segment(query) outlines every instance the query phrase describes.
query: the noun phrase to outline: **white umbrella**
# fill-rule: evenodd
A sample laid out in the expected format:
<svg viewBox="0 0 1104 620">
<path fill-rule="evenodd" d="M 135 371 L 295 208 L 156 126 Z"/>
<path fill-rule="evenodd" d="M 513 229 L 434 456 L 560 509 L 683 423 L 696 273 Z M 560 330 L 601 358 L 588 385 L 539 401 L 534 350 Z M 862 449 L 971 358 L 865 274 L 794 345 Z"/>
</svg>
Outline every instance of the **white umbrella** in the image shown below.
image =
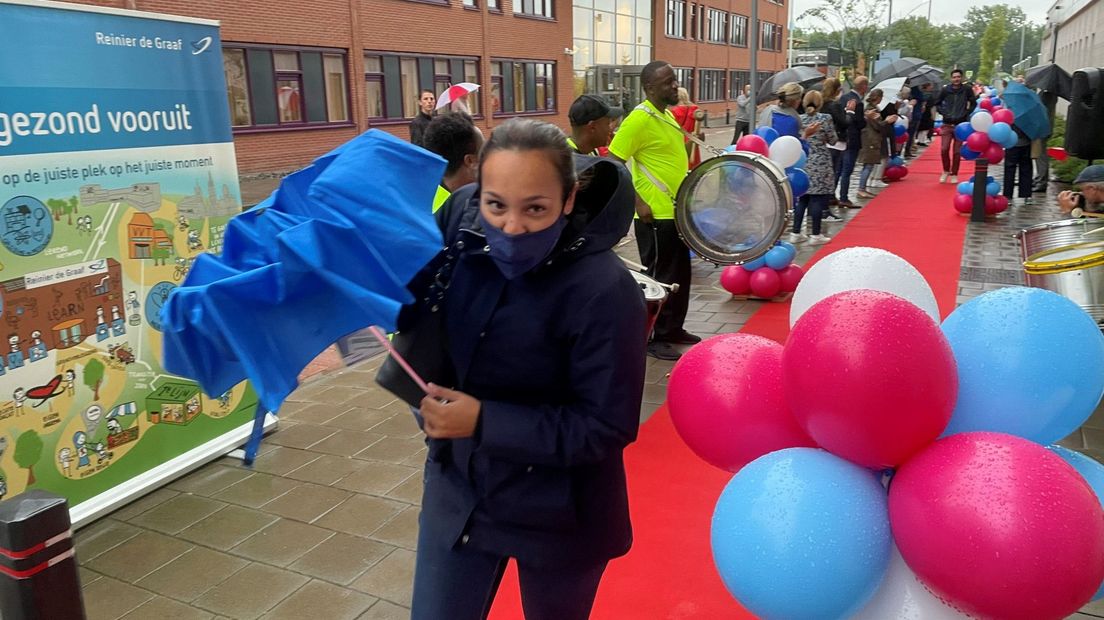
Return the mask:
<svg viewBox="0 0 1104 620">
<path fill-rule="evenodd" d="M 899 93 L 903 88 L 907 78 L 903 77 L 886 79 L 874 87 L 883 91 L 883 97 L 881 107 L 882 108 L 891 103 L 896 103 L 899 99 Z"/>
<path fill-rule="evenodd" d="M 462 97 L 476 91 L 481 87 L 477 84 L 464 82 L 451 86 L 438 96 L 437 101 L 436 110 L 452 103 Z"/>
</svg>

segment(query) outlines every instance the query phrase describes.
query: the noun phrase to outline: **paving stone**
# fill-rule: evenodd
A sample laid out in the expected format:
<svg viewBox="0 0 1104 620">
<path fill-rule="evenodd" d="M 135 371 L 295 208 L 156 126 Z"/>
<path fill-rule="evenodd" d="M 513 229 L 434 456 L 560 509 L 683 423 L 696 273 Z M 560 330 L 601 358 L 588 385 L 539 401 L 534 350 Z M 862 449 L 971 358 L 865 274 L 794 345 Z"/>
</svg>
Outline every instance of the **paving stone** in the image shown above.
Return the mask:
<svg viewBox="0 0 1104 620">
<path fill-rule="evenodd" d="M 382 439 L 356 454 L 357 458 L 367 459 L 392 463 L 400 464 L 413 455 L 425 449 L 425 443 L 423 439 L 386 437 Z"/>
<path fill-rule="evenodd" d="M 121 618 L 121 620 L 210 620 L 215 617 L 210 613 L 164 597 L 156 596 Z"/>
<path fill-rule="evenodd" d="M 309 580 L 305 577 L 285 570 L 254 563 L 246 567 L 196 600 L 195 605 L 207 610 L 243 620 L 251 620 L 260 616 L 274 607 L 302 586 Z"/>
<path fill-rule="evenodd" d="M 414 570 L 415 552 L 403 549 L 396 549 L 388 557 L 381 561 L 354 582 L 351 587 L 355 589 L 408 608 L 411 602 L 413 574 Z"/>
<path fill-rule="evenodd" d="M 410 610 L 385 600 L 380 600 L 356 620 L 408 620 L 410 617 Z"/>
<path fill-rule="evenodd" d="M 277 516 L 256 510 L 235 505 L 228 506 L 180 532 L 180 538 L 217 549 L 230 549 L 278 520 Z"/>
<path fill-rule="evenodd" d="M 423 469 L 417 468 L 416 473 L 407 478 L 406 480 L 385 494 L 389 498 L 394 499 L 416 505 L 420 505 L 423 493 Z"/>
<path fill-rule="evenodd" d="M 249 564 L 246 560 L 198 546 L 136 582 L 137 585 L 165 596 L 188 603 L 203 594 Z"/>
<path fill-rule="evenodd" d="M 107 518 L 96 522 L 89 526 L 78 530 L 75 536 L 75 548 L 78 561 L 85 563 L 105 552 L 127 541 L 141 533 L 141 529 L 113 518 Z"/>
<path fill-rule="evenodd" d="M 153 594 L 129 584 L 109 577 L 104 577 L 93 582 L 83 589 L 83 599 L 88 620 L 116 620 L 134 610 L 154 596 Z"/>
<path fill-rule="evenodd" d="M 419 427 L 412 413 L 408 412 L 394 415 L 371 429 L 372 432 L 392 437 L 401 437 L 408 438 L 417 437 L 422 435 L 422 431 Z"/>
<path fill-rule="evenodd" d="M 267 474 L 257 473 L 246 479 L 231 486 L 215 495 L 215 499 L 242 505 L 248 507 L 257 508 L 288 492 L 300 484 L 296 481 Z"/>
<path fill-rule="evenodd" d="M 362 407 L 352 407 L 347 411 L 326 422 L 326 427 L 331 428 L 358 431 L 366 431 L 396 414 L 385 410 Z M 409 416 L 409 409 L 405 410 Z"/>
<path fill-rule="evenodd" d="M 154 532 L 144 531 L 139 534 L 93 559 L 85 563 L 88 568 L 102 574 L 127 582 L 134 582 L 168 563 L 192 549 L 195 545 Z"/>
<path fill-rule="evenodd" d="M 325 486 L 329 486 L 370 466 L 364 461 L 344 456 L 325 455 L 289 473 L 288 477 Z"/>
<path fill-rule="evenodd" d="M 287 519 L 280 520 L 252 536 L 231 549 L 231 553 L 255 560 L 279 566 L 285 566 L 293 562 L 319 544 L 334 535 L 333 531 Z"/>
<path fill-rule="evenodd" d="M 282 446 L 300 449 L 304 449 L 334 434 L 337 429 L 310 423 L 299 423 L 287 426 L 281 425 L 280 429 L 266 438 L 266 441 Z"/>
<path fill-rule="evenodd" d="M 290 570 L 308 575 L 341 585 L 347 585 L 389 554 L 396 546 L 345 534 L 339 533 L 313 548 L 289 566 Z"/>
<path fill-rule="evenodd" d="M 254 471 L 282 476 L 316 459 L 319 455 L 313 452 L 278 446 L 269 452 L 256 458 L 253 465 Z"/>
<path fill-rule="evenodd" d="M 122 508 L 113 512 L 111 516 L 115 519 L 125 521 L 137 516 L 146 511 L 176 496 L 180 492 L 165 488 L 161 488 L 142 497 Z"/>
<path fill-rule="evenodd" d="M 420 507 L 408 507 L 389 521 L 370 534 L 372 538 L 395 546 L 416 551 L 419 525 Z"/>
<path fill-rule="evenodd" d="M 337 506 L 350 497 L 350 493 L 342 490 L 308 483 L 303 483 L 276 499 L 261 507 L 264 511 L 287 518 L 309 523 L 314 521 Z"/>
<path fill-rule="evenodd" d="M 264 616 L 264 620 L 301 620 L 305 618 L 316 618 L 328 620 L 353 620 L 376 602 L 376 598 L 355 591 L 318 581 L 311 581 L 286 599 Z"/>
<path fill-rule="evenodd" d="M 350 474 L 337 482 L 333 486 L 358 493 L 374 495 L 384 495 L 411 477 L 420 473 L 419 468 L 380 462 L 358 461 L 366 464 L 361 469 Z"/>
<path fill-rule="evenodd" d="M 375 432 L 364 432 L 347 430 L 333 435 L 311 446 L 311 451 L 342 456 L 351 456 L 356 455 L 383 439 L 385 435 Z"/>
<path fill-rule="evenodd" d="M 358 536 L 368 537 L 382 525 L 406 508 L 406 505 L 396 501 L 363 495 L 355 495 L 314 522 L 318 526 Z"/>
<path fill-rule="evenodd" d="M 245 479 L 251 475 L 249 471 L 242 468 L 221 466 L 208 466 L 199 469 L 169 485 L 171 489 L 185 493 L 210 497 L 235 483 Z"/>
<path fill-rule="evenodd" d="M 132 519 L 131 523 L 143 527 L 168 534 L 176 534 L 188 527 L 216 512 L 227 505 L 223 502 L 199 496 L 187 494 L 181 494 Z"/>
</svg>

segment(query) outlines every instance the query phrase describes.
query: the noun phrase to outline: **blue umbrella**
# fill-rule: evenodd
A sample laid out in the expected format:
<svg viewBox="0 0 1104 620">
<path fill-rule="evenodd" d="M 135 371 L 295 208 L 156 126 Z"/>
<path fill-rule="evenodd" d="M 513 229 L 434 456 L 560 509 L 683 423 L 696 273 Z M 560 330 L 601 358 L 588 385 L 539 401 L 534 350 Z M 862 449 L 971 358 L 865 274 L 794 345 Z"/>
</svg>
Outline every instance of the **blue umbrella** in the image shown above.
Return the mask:
<svg viewBox="0 0 1104 620">
<path fill-rule="evenodd" d="M 1012 81 L 1005 89 L 1002 97 L 1003 105 L 1015 114 L 1015 125 L 1031 140 L 1048 137 L 1050 133 L 1050 124 L 1046 109 L 1039 96 L 1035 92 L 1021 84 Z"/>
<path fill-rule="evenodd" d="M 246 449 L 247 464 L 256 455 L 266 411 L 275 412 L 297 385 L 298 374 L 311 360 L 340 337 L 374 324 L 393 331 L 401 306 L 415 301 L 406 284 L 441 250 L 443 239 L 429 208 L 446 163 L 437 156 L 380 131 L 372 129 L 316 160 L 313 164 L 285 178 L 271 197 L 230 221 L 224 234 L 222 255 L 201 254 L 181 286 L 171 293 L 161 311 L 164 341 L 164 368 L 169 372 L 196 380 L 207 394 L 219 394 L 248 378 L 259 397 L 252 438 Z"/>
</svg>

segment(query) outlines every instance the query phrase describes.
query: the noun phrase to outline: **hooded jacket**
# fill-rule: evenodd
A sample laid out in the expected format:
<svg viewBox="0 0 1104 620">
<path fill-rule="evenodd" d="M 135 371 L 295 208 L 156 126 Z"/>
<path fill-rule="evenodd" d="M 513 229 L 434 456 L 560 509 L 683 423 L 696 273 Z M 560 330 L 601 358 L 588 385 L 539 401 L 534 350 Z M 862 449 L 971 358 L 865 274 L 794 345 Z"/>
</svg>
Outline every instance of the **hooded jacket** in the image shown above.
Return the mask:
<svg viewBox="0 0 1104 620">
<path fill-rule="evenodd" d="M 454 371 L 456 388 L 482 401 L 482 413 L 474 437 L 457 440 L 429 440 L 421 523 L 422 533 L 449 547 L 459 544 L 541 565 L 604 561 L 627 552 L 632 542 L 622 452 L 636 438 L 645 368 L 645 305 L 642 291 L 612 248 L 626 234 L 634 214 L 634 190 L 629 172 L 617 162 L 576 154 L 576 169 L 593 171 L 593 179 L 579 191 L 560 242 L 541 266 L 514 280 L 505 279 L 492 260 L 479 221 L 479 187 L 472 185 L 456 191 L 439 213 L 439 221 L 457 259 L 443 301 L 449 355 Z"/>
</svg>

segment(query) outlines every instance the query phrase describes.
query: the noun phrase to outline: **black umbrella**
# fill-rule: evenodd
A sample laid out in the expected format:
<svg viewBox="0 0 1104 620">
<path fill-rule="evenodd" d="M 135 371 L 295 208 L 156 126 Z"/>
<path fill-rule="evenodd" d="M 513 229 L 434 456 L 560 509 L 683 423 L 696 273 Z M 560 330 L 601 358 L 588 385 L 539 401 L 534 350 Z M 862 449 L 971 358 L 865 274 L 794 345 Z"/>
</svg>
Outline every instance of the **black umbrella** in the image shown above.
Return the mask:
<svg viewBox="0 0 1104 620">
<path fill-rule="evenodd" d="M 1051 92 L 1062 98 L 1069 100 L 1071 95 L 1072 83 L 1072 76 L 1054 62 L 1029 69 L 1025 76 L 1025 85 L 1046 92 Z"/>
<path fill-rule="evenodd" d="M 937 85 L 942 83 L 944 70 L 925 64 L 915 70 L 907 76 L 908 82 L 911 86 L 920 86 L 926 83 L 929 83 Z"/>
<path fill-rule="evenodd" d="M 777 90 L 789 82 L 795 82 L 807 90 L 813 87 L 826 79 L 825 75 L 814 68 L 805 66 L 795 66 L 776 73 L 759 85 L 759 89 L 757 93 L 757 104 L 777 99 Z"/>
<path fill-rule="evenodd" d="M 897 77 L 907 77 L 918 68 L 926 64 L 926 61 L 913 57 L 906 57 L 892 61 L 885 67 L 877 72 L 871 80 L 871 82 L 876 84 Z"/>
</svg>

